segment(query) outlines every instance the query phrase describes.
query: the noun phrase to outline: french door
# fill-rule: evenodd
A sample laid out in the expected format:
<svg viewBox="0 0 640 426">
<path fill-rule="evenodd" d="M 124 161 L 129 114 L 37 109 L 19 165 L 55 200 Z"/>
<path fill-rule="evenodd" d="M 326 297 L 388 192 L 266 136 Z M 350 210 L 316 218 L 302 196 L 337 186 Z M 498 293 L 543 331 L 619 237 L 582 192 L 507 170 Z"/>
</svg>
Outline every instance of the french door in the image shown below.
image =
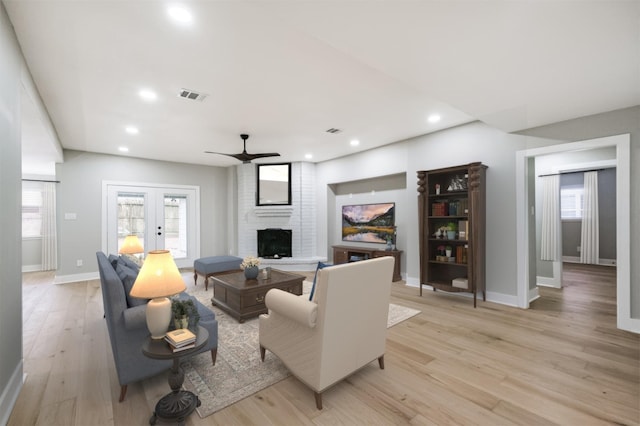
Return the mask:
<svg viewBox="0 0 640 426">
<path fill-rule="evenodd" d="M 117 253 L 127 235 L 134 234 L 138 236 L 147 254 L 150 250 L 166 249 L 170 251 L 179 268 L 193 266 L 193 261 L 199 257 L 199 191 L 197 187 L 173 187 L 149 185 L 114 183 L 105 183 L 104 188 L 106 195 L 105 212 L 107 253 Z"/>
</svg>

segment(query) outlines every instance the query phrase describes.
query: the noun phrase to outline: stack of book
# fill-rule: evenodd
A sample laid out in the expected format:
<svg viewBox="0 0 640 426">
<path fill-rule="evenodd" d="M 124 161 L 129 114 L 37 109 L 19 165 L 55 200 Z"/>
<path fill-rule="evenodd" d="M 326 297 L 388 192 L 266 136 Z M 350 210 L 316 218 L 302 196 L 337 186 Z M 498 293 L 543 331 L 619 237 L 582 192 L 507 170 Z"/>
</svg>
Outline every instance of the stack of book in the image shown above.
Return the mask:
<svg viewBox="0 0 640 426">
<path fill-rule="evenodd" d="M 188 329 L 176 329 L 166 333 L 165 339 L 169 344 L 173 352 L 177 352 L 195 347 L 196 335 Z"/>
</svg>

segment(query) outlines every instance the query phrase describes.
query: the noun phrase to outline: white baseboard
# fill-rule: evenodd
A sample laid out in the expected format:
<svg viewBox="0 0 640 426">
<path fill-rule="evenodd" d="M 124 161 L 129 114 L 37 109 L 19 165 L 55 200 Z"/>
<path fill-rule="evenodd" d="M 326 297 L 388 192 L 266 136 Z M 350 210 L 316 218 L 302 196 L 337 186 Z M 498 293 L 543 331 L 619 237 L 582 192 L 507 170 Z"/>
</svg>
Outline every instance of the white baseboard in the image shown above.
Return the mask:
<svg viewBox="0 0 640 426">
<path fill-rule="evenodd" d="M 529 301 L 530 303 L 540 297 L 538 288 L 537 286 L 532 289 L 529 289 Z"/>
<path fill-rule="evenodd" d="M 14 371 L 7 385 L 0 396 L 0 425 L 7 425 L 9 417 L 12 411 L 21 389 L 24 382 L 23 367 L 23 360 L 21 359 Z"/>
<path fill-rule="evenodd" d="M 35 272 L 42 271 L 42 265 L 40 264 L 36 265 L 23 265 L 22 267 L 22 271 L 23 273 L 28 272 Z"/>
<path fill-rule="evenodd" d="M 486 298 L 487 301 L 514 307 L 518 306 L 516 296 L 499 293 L 486 291 Z M 440 291 L 442 293 L 453 296 L 458 296 L 462 297 L 473 298 L 473 293 L 457 292 L 450 292 Z M 412 287 L 419 288 L 419 278 L 406 277 L 406 285 Z M 433 287 L 426 285 L 422 285 L 423 290 L 433 290 Z M 478 300 L 482 303 L 482 294 L 478 292 Z"/>
<path fill-rule="evenodd" d="M 608 259 L 600 258 L 599 261 L 598 265 L 605 266 L 616 266 L 616 259 Z M 572 263 L 581 263 L 580 258 L 581 257 L 573 256 L 563 256 L 563 262 Z"/>
<path fill-rule="evenodd" d="M 62 284 L 83 281 L 99 279 L 99 271 L 84 273 L 79 274 L 63 275 L 56 275 L 54 279 L 54 284 Z"/>
</svg>

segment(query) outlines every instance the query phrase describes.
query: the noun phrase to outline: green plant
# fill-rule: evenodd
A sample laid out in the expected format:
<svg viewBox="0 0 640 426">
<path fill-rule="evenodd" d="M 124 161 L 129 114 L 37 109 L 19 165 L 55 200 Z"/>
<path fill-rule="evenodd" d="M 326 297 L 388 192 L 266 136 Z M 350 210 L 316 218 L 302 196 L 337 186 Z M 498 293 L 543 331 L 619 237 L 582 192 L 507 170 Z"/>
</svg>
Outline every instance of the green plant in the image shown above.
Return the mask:
<svg viewBox="0 0 640 426">
<path fill-rule="evenodd" d="M 453 231 L 455 232 L 457 230 L 457 226 L 455 222 L 450 222 L 447 224 L 447 228 L 449 231 Z"/>
<path fill-rule="evenodd" d="M 186 316 L 190 318 L 190 323 L 192 322 L 191 319 L 193 319 L 193 324 L 196 326 L 200 318 L 197 308 L 193 300 L 189 299 L 184 299 L 172 298 L 172 315 L 174 319 L 178 319 Z"/>
</svg>

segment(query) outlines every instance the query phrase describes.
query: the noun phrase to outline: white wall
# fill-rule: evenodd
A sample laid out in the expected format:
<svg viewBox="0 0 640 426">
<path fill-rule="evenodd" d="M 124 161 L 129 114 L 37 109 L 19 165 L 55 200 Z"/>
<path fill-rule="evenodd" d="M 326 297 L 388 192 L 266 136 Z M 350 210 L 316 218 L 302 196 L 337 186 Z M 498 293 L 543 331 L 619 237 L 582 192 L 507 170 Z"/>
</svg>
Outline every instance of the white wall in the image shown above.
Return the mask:
<svg viewBox="0 0 640 426">
<path fill-rule="evenodd" d="M 0 315 L 0 424 L 5 424 L 17 397 L 22 384 L 22 307 L 21 250 L 16 248 L 21 242 L 21 101 L 20 97 L 23 74 L 26 69 L 22 55 L 4 7 L 0 2 L 0 201 L 0 242 Z"/>
</svg>

